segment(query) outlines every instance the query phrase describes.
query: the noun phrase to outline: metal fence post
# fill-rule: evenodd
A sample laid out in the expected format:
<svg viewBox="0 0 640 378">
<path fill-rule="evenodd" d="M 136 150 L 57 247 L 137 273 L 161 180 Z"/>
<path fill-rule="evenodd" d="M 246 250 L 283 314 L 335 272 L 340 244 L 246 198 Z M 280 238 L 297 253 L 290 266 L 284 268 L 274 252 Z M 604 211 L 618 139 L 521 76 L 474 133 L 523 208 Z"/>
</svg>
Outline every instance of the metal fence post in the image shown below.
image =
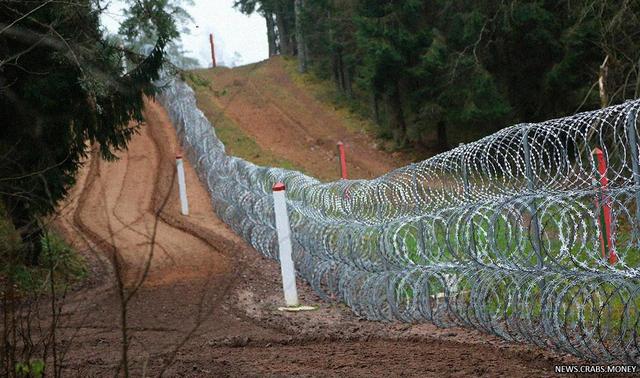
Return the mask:
<svg viewBox="0 0 640 378">
<path fill-rule="evenodd" d="M 600 224 L 600 238 L 603 258 L 608 258 L 610 264 L 615 264 L 617 261 L 617 256 L 614 249 L 611 231 L 611 214 L 612 212 L 610 202 L 606 194 L 608 185 L 608 179 L 606 175 L 607 171 L 607 164 L 602 150 L 598 148 L 594 148 L 593 153 L 596 157 L 597 161 L 600 186 L 596 203 L 596 208 L 600 214 L 598 220 Z"/>
<path fill-rule="evenodd" d="M 210 42 L 211 54 L 212 63 L 212 67 L 216 69 L 217 65 L 215 54 L 215 49 L 214 38 L 212 33 L 210 33 L 209 38 Z"/>
<path fill-rule="evenodd" d="M 343 142 L 338 142 L 337 145 L 338 149 L 340 166 L 341 178 L 343 179 L 347 179 L 348 177 L 347 171 L 346 158 L 345 147 Z"/>
</svg>

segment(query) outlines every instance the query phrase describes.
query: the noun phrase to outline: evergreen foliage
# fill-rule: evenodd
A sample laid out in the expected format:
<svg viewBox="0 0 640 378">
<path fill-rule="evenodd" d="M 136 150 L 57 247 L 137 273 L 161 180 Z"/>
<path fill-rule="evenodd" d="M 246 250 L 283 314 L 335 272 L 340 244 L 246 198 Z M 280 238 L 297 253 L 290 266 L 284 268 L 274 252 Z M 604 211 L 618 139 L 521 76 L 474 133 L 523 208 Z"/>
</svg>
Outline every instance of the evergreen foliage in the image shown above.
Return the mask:
<svg viewBox="0 0 640 378">
<path fill-rule="evenodd" d="M 114 151 L 123 150 L 138 128 L 135 121 L 142 122 L 143 96 L 153 96 L 159 89 L 152 83 L 159 78 L 168 43 L 179 35 L 174 20 L 162 7 L 163 0 L 145 0 L 135 1 L 142 7 L 139 14 L 132 14 L 128 26 L 131 31 L 153 25 L 156 38 L 153 48 L 147 56 L 141 57 L 128 54 L 135 65 L 124 74 L 122 68 L 123 50 L 114 38 L 107 37 L 100 28 L 99 17 L 102 10 L 97 2 L 86 0 L 60 1 L 41 1 L 0 2 L 0 115 L 3 125 L 0 129 L 0 200 L 23 239 L 32 264 L 37 262 L 41 248 L 39 218 L 51 213 L 73 183 L 76 174 L 91 145 L 97 146 L 103 159 L 115 159 Z"/>
<path fill-rule="evenodd" d="M 161 30 L 167 33 L 171 33 L 172 38 L 167 44 L 165 54 L 167 60 L 181 69 L 190 69 L 197 68 L 199 63 L 196 59 L 186 56 L 188 52 L 184 50 L 181 42 L 180 35 L 189 34 L 191 31 L 187 25 L 193 21 L 191 15 L 184 9 L 183 5 L 194 5 L 193 0 L 156 0 L 152 2 L 141 2 L 134 0 L 125 0 L 129 7 L 125 9 L 125 19 L 119 30 L 119 34 L 124 37 L 124 46 L 131 51 L 143 51 L 145 46 L 153 46 L 157 40 Z M 159 16 L 154 18 L 149 16 L 154 13 Z"/>
<path fill-rule="evenodd" d="M 298 17 L 306 46 L 305 63 L 320 77 L 333 79 L 337 88 L 354 102 L 368 105 L 370 116 L 401 145 L 429 145 L 444 151 L 460 142 L 474 140 L 511 123 L 539 121 L 620 102 L 640 96 L 640 2 L 631 0 L 603 1 L 599 0 L 557 1 L 532 0 L 473 1 L 467 0 L 319 0 L 305 2 L 302 17 Z M 294 0 L 236 0 L 236 6 L 245 13 L 257 11 L 276 20 L 269 32 L 279 39 L 292 37 L 280 30 L 278 21 L 281 16 L 290 31 Z M 264 12 L 276 5 L 285 14 Z M 604 85 L 601 92 L 597 85 L 602 75 Z M 281 47 L 277 52 L 286 53 Z"/>
</svg>

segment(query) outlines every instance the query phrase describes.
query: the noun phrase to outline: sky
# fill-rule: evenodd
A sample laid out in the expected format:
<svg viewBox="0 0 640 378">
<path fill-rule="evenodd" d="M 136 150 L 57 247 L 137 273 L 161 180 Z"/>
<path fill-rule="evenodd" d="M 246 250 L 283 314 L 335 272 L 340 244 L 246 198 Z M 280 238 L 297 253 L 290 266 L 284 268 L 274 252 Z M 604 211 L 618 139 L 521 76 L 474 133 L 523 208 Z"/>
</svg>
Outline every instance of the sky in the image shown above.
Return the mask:
<svg viewBox="0 0 640 378">
<path fill-rule="evenodd" d="M 258 14 L 247 16 L 233 8 L 233 0 L 194 0 L 194 6 L 184 6 L 193 18 L 194 22 L 186 26 L 191 30 L 191 35 L 182 35 L 183 47 L 191 53 L 187 55 L 197 59 L 203 67 L 211 67 L 211 58 L 209 40 L 209 33 L 214 33 L 216 59 L 219 65 L 231 66 L 251 64 L 268 58 L 268 47 L 265 20 Z M 102 22 L 109 32 L 117 32 L 122 15 L 123 4 L 121 0 L 112 0 L 108 9 L 102 16 Z"/>
</svg>

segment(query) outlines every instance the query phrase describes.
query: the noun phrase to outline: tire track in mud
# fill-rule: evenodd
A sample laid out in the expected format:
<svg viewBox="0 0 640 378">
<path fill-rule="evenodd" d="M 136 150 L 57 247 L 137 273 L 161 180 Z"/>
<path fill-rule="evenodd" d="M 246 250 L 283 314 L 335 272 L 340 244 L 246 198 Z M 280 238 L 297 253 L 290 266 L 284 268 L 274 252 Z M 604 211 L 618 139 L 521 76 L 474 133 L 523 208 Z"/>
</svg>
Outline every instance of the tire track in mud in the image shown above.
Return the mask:
<svg viewBox="0 0 640 378">
<path fill-rule="evenodd" d="M 158 254 L 152 257 L 150 274 L 152 282 L 156 276 L 169 274 L 176 269 L 181 269 L 185 262 L 195 271 L 204 266 L 199 263 L 208 262 L 207 255 L 222 254 L 220 250 L 212 243 L 184 227 L 180 229 L 166 221 L 169 217 L 163 217 L 165 205 L 169 202 L 174 176 L 173 171 L 162 170 L 157 144 L 152 135 L 152 128 L 147 126 L 132 142 L 132 147 L 115 163 L 100 161 L 97 156 L 93 157 L 85 188 L 82 193 L 74 218 L 76 225 L 97 245 L 112 252 L 117 249 L 123 256 L 123 261 L 128 271 L 134 269 L 149 255 L 140 251 L 150 247 L 156 223 L 160 232 L 156 236 L 155 244 L 159 249 Z M 219 264 L 226 258 L 216 258 L 215 262 Z M 157 268 L 157 264 L 166 265 Z M 186 262 L 190 257 L 193 261 Z"/>
<path fill-rule="evenodd" d="M 370 179 L 391 171 L 393 167 L 387 163 L 380 162 L 370 155 L 371 151 L 364 147 L 368 143 L 363 138 L 363 132 L 350 132 L 345 129 L 333 128 L 330 132 L 334 138 L 328 138 L 322 142 L 330 144 L 334 150 L 324 148 L 316 150 L 323 155 L 325 161 L 335 161 L 336 166 L 339 162 L 336 154 L 337 142 L 342 141 L 347 148 L 349 171 L 364 175 Z M 307 143 L 315 144 L 319 140 L 317 130 L 311 129 L 296 117 L 295 113 L 280 105 L 273 97 L 263 92 L 251 77 L 247 76 L 246 81 L 249 85 L 251 91 L 286 122 L 290 127 L 304 136 Z M 322 109 L 316 109 L 319 105 L 313 99 L 307 98 L 306 94 L 281 71 L 271 67 L 279 77 L 282 85 L 288 90 L 297 94 L 297 98 L 315 113 L 326 114 Z"/>
<path fill-rule="evenodd" d="M 554 365 L 564 362 L 564 357 L 532 347 L 511 344 L 477 332 L 459 329 L 442 330 L 428 324 L 414 325 L 362 321 L 343 305 L 321 301 L 306 284 L 299 283 L 301 301 L 320 306 L 316 312 L 284 314 L 275 310 L 282 300 L 278 265 L 255 252 L 213 214 L 208 193 L 189 164 L 185 163 L 191 214 L 187 217 L 180 215 L 175 176 L 174 154 L 179 142 L 163 108 L 154 102 L 148 102 L 145 113 L 146 123 L 118 162 L 102 162 L 93 154 L 70 200 L 77 202 L 63 218 L 91 244 L 105 266 L 100 272 L 104 275 L 102 290 L 76 293 L 75 303 L 83 303 L 84 307 L 70 312 L 61 332 L 75 337 L 68 365 L 71 376 L 110 376 L 118 365 L 120 347 L 117 298 L 112 283 L 113 272 L 106 257 L 117 247 L 129 269 L 128 280 L 138 279 L 157 213 L 159 234 L 156 241 L 172 259 L 161 253 L 155 254 L 148 279 L 129 305 L 133 373 L 139 375 L 143 366 L 152 374 L 195 376 L 247 376 L 304 374 L 365 376 L 388 370 L 407 375 L 436 375 L 444 371 L 453 371 L 460 375 L 472 375 L 500 371 L 516 376 L 551 375 Z M 113 236 L 104 231 L 113 228 Z"/>
</svg>

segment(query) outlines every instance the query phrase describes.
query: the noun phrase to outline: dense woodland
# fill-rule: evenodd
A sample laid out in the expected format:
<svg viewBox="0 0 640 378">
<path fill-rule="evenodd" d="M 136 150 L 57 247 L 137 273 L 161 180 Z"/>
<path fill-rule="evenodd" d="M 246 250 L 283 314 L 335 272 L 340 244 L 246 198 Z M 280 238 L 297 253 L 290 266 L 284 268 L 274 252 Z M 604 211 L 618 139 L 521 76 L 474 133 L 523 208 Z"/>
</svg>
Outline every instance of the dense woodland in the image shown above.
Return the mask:
<svg viewBox="0 0 640 378">
<path fill-rule="evenodd" d="M 50 232 L 49 221 L 73 184 L 78 170 L 92 150 L 105 159 L 115 159 L 116 152 L 125 149 L 142 121 L 145 96 L 153 96 L 162 89 L 155 84 L 163 71 L 173 66 L 166 60 L 180 51 L 174 45 L 180 34 L 181 0 L 127 0 L 125 18 L 119 35 L 108 35 L 100 23 L 100 17 L 108 8 L 99 0 L 21 0 L 17 1 L 0 1 L 0 160 L 0 314 L 0 376 L 15 377 L 62 376 L 64 352 L 56 340 L 57 320 L 62 309 L 59 303 L 69 285 L 84 274 L 82 261 L 61 239 Z M 126 322 L 127 293 L 118 274 L 117 293 L 120 301 L 122 333 L 120 370 L 128 377 L 128 340 Z M 51 321 L 45 331 L 32 313 L 43 295 L 49 299 Z M 120 260 L 115 250 L 109 257 L 117 273 Z"/>
<path fill-rule="evenodd" d="M 259 12 L 266 20 L 270 54 L 297 55 L 300 69 L 334 81 L 336 88 L 357 110 L 376 121 L 382 133 L 394 138 L 400 146 L 427 146 L 445 150 L 462 142 L 473 140 L 513 123 L 539 121 L 637 98 L 640 93 L 640 0 L 603 0 L 504 0 L 500 1 L 438 0 L 434 1 L 414 0 L 237 0 L 236 7 L 246 13 Z"/>
<path fill-rule="evenodd" d="M 165 62 L 171 51 L 171 43 L 179 37 L 180 2 L 165 0 L 128 1 L 127 13 L 119 36 L 108 35 L 100 25 L 100 16 L 106 9 L 98 2 L 90 0 L 77 0 L 64 2 L 44 1 L 20 1 L 0 2 L 0 115 L 3 125 L 0 130 L 0 220 L 6 216 L 24 241 L 24 256 L 34 265 L 40 258 L 43 216 L 51 214 L 74 182 L 76 173 L 89 152 L 89 145 L 97 147 L 104 159 L 115 159 L 114 151 L 125 149 L 143 119 L 142 111 L 144 96 L 152 96 L 160 90 L 155 84 L 163 68 L 170 68 Z M 147 55 L 139 54 L 142 43 L 148 44 Z"/>
</svg>

